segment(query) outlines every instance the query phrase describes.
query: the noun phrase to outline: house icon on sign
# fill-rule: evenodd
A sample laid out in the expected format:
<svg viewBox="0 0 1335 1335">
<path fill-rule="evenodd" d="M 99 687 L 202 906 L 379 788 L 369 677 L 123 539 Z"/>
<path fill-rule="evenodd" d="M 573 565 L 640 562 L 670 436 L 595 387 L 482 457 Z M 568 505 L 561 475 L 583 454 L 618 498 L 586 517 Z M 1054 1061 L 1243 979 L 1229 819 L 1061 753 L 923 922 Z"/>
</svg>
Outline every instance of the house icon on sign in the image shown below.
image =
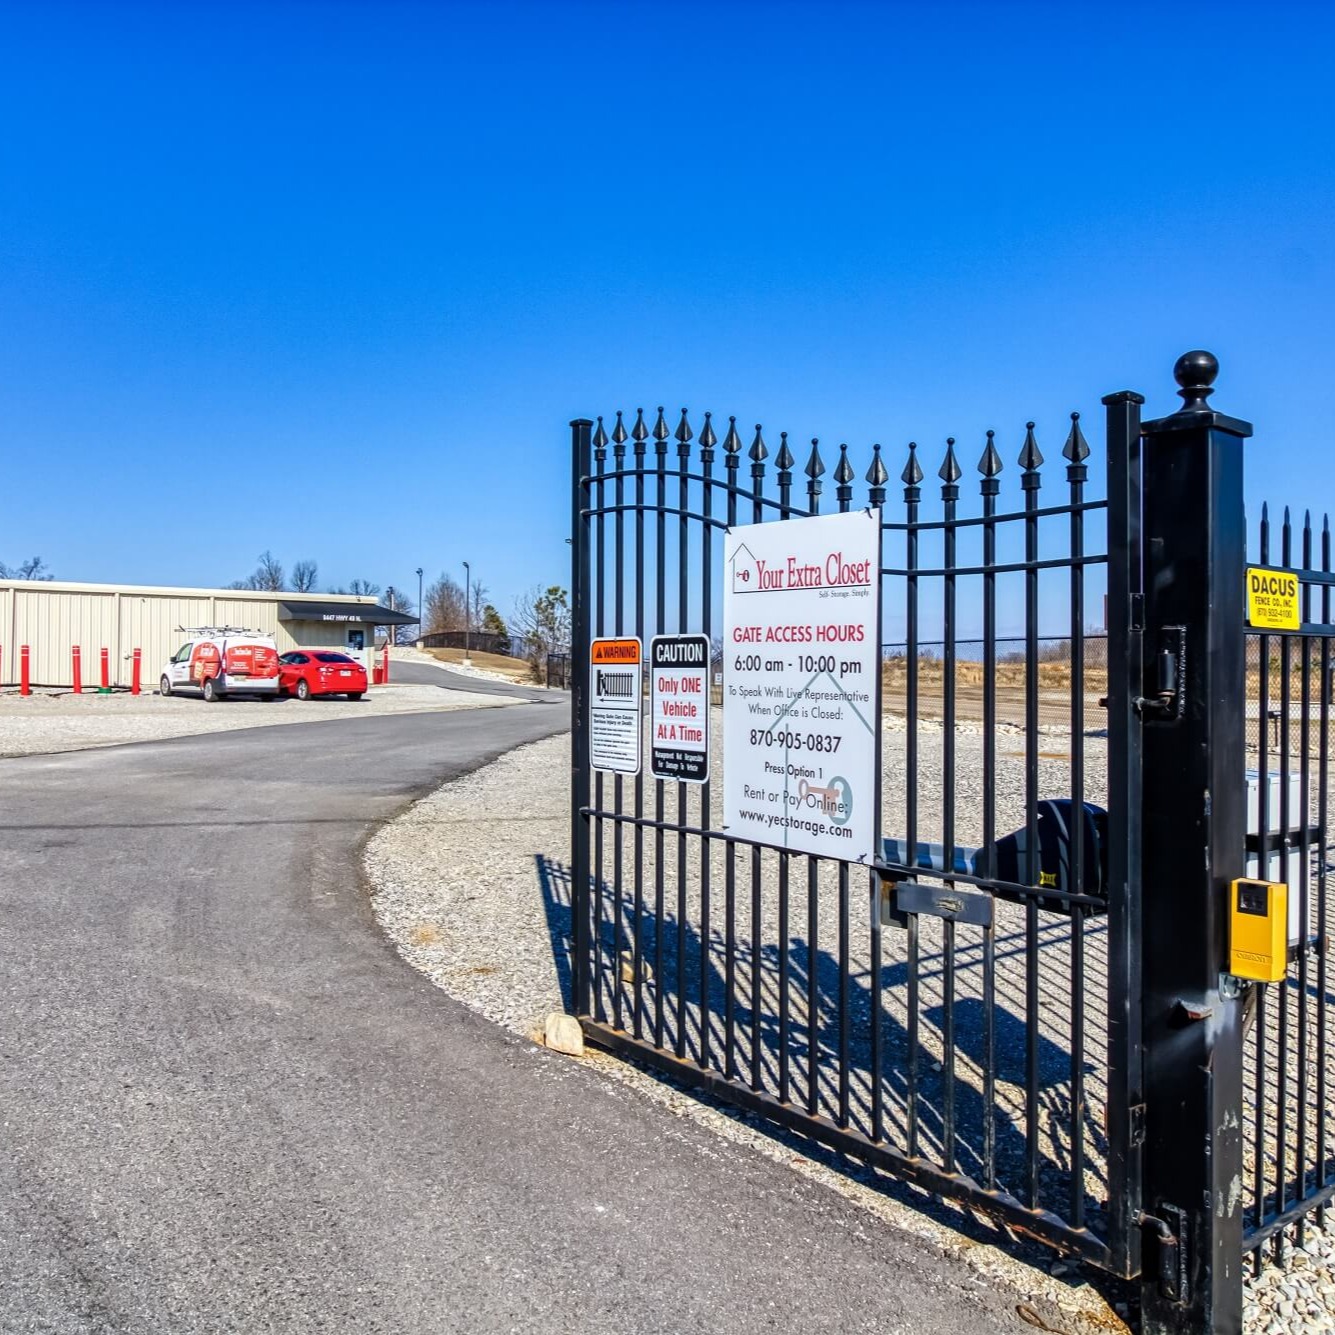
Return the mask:
<svg viewBox="0 0 1335 1335">
<path fill-rule="evenodd" d="M 732 592 L 737 593 L 757 591 L 759 587 L 755 556 L 744 543 L 738 546 L 729 558 L 729 563 L 732 567 Z"/>
</svg>

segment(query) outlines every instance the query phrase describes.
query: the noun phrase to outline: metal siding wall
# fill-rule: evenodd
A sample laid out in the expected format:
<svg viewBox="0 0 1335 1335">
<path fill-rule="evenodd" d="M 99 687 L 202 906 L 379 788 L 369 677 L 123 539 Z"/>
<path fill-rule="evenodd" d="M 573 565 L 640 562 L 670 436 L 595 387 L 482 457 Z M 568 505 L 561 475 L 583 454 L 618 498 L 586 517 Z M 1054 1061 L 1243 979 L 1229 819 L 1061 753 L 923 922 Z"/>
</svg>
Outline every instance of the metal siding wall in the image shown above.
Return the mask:
<svg viewBox="0 0 1335 1335">
<path fill-rule="evenodd" d="M 2 589 L 0 593 L 0 684 L 17 684 L 19 677 L 19 647 L 14 632 L 14 594 L 12 589 Z"/>
<path fill-rule="evenodd" d="M 120 684 L 129 685 L 131 671 L 130 655 L 137 646 L 142 652 L 142 680 L 144 690 L 154 690 L 165 664 L 188 637 L 177 627 L 202 625 L 208 623 L 212 599 L 204 597 L 183 597 L 126 593 L 121 595 L 121 641 L 123 658 L 120 664 Z"/>
<path fill-rule="evenodd" d="M 251 600 L 228 597 L 224 595 L 216 598 L 216 624 L 230 626 L 271 634 L 277 637 L 279 629 L 277 599 L 281 594 L 265 600 Z"/>
<path fill-rule="evenodd" d="M 100 590 L 0 587 L 0 683 L 17 684 L 21 644 L 31 648 L 31 675 L 33 684 L 67 686 L 72 681 L 71 648 L 77 642 L 82 650 L 82 677 L 85 690 L 95 690 L 100 681 L 99 652 L 105 646 L 111 654 L 110 681 L 126 688 L 131 682 L 133 649 L 142 650 L 142 686 L 147 692 L 155 689 L 164 666 L 188 636 L 177 628 L 230 624 L 273 634 L 280 653 L 301 645 L 345 648 L 347 623 L 298 622 L 286 623 L 277 620 L 280 595 L 246 598 L 225 592 L 209 593 L 140 592 L 132 587 Z M 365 627 L 369 647 L 374 628 Z"/>
<path fill-rule="evenodd" d="M 31 677 L 34 685 L 69 685 L 72 680 L 72 647 L 78 643 L 82 653 L 82 676 L 84 689 L 96 689 L 99 681 L 99 658 L 102 647 L 112 649 L 115 633 L 115 599 L 112 593 L 50 592 L 22 589 L 15 591 L 15 638 L 18 645 L 27 644 L 31 650 Z"/>
</svg>

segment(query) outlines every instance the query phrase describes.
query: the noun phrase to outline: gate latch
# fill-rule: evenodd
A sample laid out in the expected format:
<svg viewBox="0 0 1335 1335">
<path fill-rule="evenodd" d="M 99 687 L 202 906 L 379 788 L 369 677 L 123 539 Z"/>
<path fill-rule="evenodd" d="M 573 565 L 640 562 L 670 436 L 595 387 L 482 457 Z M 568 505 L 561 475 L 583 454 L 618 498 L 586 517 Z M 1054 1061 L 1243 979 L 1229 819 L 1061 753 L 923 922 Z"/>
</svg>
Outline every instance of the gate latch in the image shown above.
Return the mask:
<svg viewBox="0 0 1335 1335">
<path fill-rule="evenodd" d="M 1160 645 L 1154 661 L 1153 671 L 1154 695 L 1141 698 L 1135 702 L 1137 711 L 1143 718 L 1181 719 L 1185 713 L 1186 627 L 1178 625 L 1162 627 Z"/>
<path fill-rule="evenodd" d="M 1160 1208 L 1173 1219 L 1176 1229 L 1163 1219 L 1142 1211 L 1138 1223 L 1153 1232 L 1157 1243 L 1157 1269 L 1160 1292 L 1169 1301 L 1185 1305 L 1189 1300 L 1186 1249 L 1184 1243 L 1187 1222 L 1185 1210 L 1165 1203 Z"/>
</svg>

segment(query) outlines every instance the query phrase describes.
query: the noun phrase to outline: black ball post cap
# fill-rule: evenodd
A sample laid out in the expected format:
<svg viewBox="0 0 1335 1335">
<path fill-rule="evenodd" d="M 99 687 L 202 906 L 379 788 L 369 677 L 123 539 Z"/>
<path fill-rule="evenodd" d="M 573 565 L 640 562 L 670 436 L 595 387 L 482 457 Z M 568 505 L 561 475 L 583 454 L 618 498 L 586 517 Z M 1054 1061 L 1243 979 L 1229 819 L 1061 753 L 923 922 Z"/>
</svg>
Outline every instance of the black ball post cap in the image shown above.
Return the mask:
<svg viewBox="0 0 1335 1335">
<path fill-rule="evenodd" d="M 1180 412 L 1208 410 L 1206 401 L 1213 392 L 1213 384 L 1220 368 L 1217 358 L 1210 352 L 1198 349 L 1185 353 L 1177 359 L 1174 369 L 1174 378 L 1181 388 L 1177 391 L 1185 403 Z"/>
</svg>

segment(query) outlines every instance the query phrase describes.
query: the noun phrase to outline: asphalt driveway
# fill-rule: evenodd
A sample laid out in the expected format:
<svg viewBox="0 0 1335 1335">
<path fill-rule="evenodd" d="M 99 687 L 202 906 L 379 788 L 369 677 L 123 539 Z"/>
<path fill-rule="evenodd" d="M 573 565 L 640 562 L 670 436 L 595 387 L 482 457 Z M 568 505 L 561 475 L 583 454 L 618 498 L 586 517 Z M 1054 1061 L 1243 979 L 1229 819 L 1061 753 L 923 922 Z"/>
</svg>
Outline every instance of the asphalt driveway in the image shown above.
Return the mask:
<svg viewBox="0 0 1335 1335">
<path fill-rule="evenodd" d="M 981 1288 L 973 1274 L 764 1158 L 739 1151 L 569 1061 L 522 1043 L 453 1002 L 404 965 L 376 931 L 357 872 L 357 848 L 369 830 L 429 785 L 566 725 L 565 696 L 555 702 L 491 711 L 365 718 L 0 762 L 0 1329 L 6 1332 L 383 1331 L 950 1331 L 956 1335 L 1022 1328 L 1007 1297 Z"/>
</svg>

